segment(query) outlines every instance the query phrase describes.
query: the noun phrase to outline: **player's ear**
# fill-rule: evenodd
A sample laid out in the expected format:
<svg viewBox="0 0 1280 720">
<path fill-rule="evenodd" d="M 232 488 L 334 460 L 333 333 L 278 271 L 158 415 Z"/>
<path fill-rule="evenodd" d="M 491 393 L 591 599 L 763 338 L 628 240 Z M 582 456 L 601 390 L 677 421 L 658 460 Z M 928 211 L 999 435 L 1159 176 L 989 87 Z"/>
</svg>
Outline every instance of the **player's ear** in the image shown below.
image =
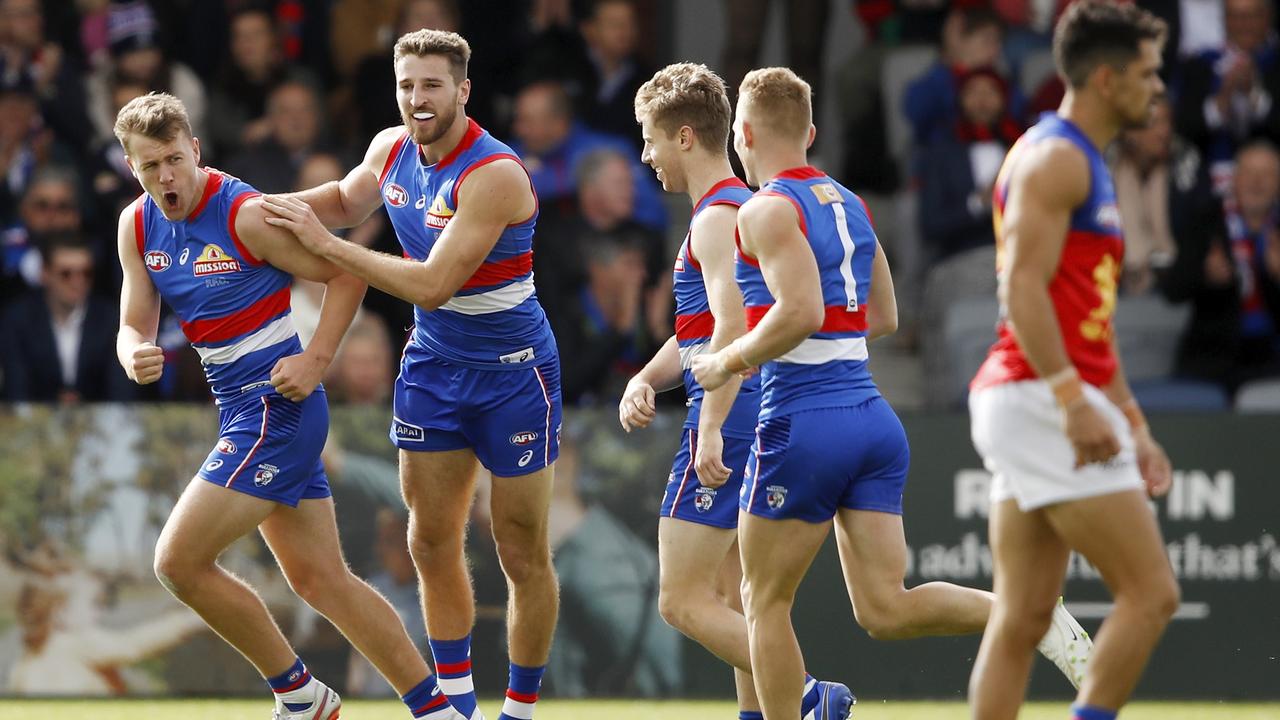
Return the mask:
<svg viewBox="0 0 1280 720">
<path fill-rule="evenodd" d="M 813 144 L 816 138 L 816 128 L 812 123 L 809 125 L 806 144 L 806 150 L 810 148 Z"/>
<path fill-rule="evenodd" d="M 679 142 L 682 150 L 688 150 L 693 147 L 695 140 L 694 132 L 692 128 L 686 125 L 680 127 L 678 134 Z"/>
<path fill-rule="evenodd" d="M 199 168 L 201 156 L 201 147 L 199 138 L 193 136 L 191 139 L 195 165 Z"/>
<path fill-rule="evenodd" d="M 458 101 L 460 105 L 466 105 L 468 101 L 471 88 L 471 83 L 469 78 L 466 78 L 460 83 L 459 88 Z"/>
</svg>

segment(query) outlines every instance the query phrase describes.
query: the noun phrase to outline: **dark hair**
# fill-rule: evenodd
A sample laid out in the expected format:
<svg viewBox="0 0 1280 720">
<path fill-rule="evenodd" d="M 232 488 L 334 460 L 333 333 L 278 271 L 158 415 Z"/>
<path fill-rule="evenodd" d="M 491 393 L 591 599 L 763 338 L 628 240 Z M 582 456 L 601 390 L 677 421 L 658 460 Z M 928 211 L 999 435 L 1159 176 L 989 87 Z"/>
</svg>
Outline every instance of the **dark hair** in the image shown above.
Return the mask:
<svg viewBox="0 0 1280 720">
<path fill-rule="evenodd" d="M 959 9 L 961 20 L 961 30 L 964 35 L 969 35 L 989 27 L 993 27 L 1003 33 L 1004 25 L 1000 16 L 994 9 L 981 5 Z"/>
<path fill-rule="evenodd" d="M 75 232 L 67 231 L 53 231 L 48 233 L 32 238 L 33 243 L 37 248 L 45 267 L 51 266 L 53 258 L 59 250 L 84 251 L 93 254 L 93 248 L 86 238 Z"/>
<path fill-rule="evenodd" d="M 1166 36 L 1166 24 L 1154 15 L 1132 3 L 1107 0 L 1079 0 L 1068 7 L 1057 24 L 1054 35 L 1053 50 L 1057 70 L 1068 86 L 1077 88 L 1083 86 L 1094 69 L 1101 64 L 1122 68 L 1140 55 L 1140 42 L 1152 40 L 1162 43 Z"/>
</svg>

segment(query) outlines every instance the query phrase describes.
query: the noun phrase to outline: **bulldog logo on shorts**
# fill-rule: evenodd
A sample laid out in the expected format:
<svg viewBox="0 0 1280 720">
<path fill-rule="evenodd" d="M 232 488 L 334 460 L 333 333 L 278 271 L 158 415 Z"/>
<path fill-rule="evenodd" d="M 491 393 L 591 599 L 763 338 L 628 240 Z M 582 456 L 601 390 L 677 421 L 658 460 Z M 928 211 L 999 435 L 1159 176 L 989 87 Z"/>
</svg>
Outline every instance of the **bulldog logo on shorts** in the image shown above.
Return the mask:
<svg viewBox="0 0 1280 720">
<path fill-rule="evenodd" d="M 695 492 L 695 500 L 694 504 L 696 509 L 700 514 L 709 511 L 712 507 L 717 493 L 716 489 L 705 487 L 699 487 Z"/>
<path fill-rule="evenodd" d="M 279 471 L 278 467 L 271 464 L 264 463 L 259 465 L 254 477 L 254 484 L 258 487 L 262 487 L 271 483 Z"/>
<path fill-rule="evenodd" d="M 776 485 L 766 486 L 766 498 L 768 506 L 774 510 L 780 509 L 785 503 L 786 497 L 788 490 L 785 486 Z"/>
</svg>

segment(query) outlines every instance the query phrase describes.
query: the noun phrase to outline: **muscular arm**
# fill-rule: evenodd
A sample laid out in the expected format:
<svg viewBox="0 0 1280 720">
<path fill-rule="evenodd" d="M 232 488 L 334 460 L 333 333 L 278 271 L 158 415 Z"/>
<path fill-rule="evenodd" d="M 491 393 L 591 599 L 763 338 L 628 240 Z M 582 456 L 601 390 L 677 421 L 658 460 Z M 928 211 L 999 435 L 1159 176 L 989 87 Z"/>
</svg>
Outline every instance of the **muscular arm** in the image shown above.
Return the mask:
<svg viewBox="0 0 1280 720">
<path fill-rule="evenodd" d="M 244 245 L 257 257 L 277 268 L 300 278 L 325 283 L 326 288 L 315 333 L 304 352 L 318 364 L 321 371 L 329 365 L 364 296 L 367 286 L 362 280 L 341 271 L 331 263 L 306 251 L 292 234 L 264 222 L 269 215 L 260 196 L 245 201 L 236 217 L 236 231 Z"/>
<path fill-rule="evenodd" d="M 743 248 L 758 260 L 766 284 L 775 301 L 756 327 L 736 341 L 742 361 L 756 367 L 783 355 L 820 328 L 824 319 L 824 310 L 819 272 L 813 252 L 800 228 L 795 208 L 787 199 L 769 196 L 756 196 L 739 209 L 738 228 Z"/>
<path fill-rule="evenodd" d="M 657 392 L 664 392 L 680 386 L 683 382 L 683 371 L 680 364 L 678 342 L 673 334 L 655 354 L 651 360 L 636 374 L 639 379 L 649 385 Z"/>
<path fill-rule="evenodd" d="M 896 299 L 890 267 L 882 247 L 877 239 L 875 257 L 873 261 L 871 286 L 866 307 L 868 325 L 867 340 L 871 341 L 896 332 L 898 321 Z"/>
<path fill-rule="evenodd" d="M 693 254 L 701 265 L 709 306 L 714 319 L 714 327 L 709 350 L 713 352 L 720 350 L 745 333 L 746 325 L 742 296 L 734 277 L 734 233 L 736 228 L 737 210 L 730 206 L 711 206 L 703 211 L 694 222 L 690 235 Z M 719 432 L 734 403 L 741 384 L 741 378 L 735 376 L 719 388 L 705 392 L 699 418 L 699 432 L 704 436 Z"/>
<path fill-rule="evenodd" d="M 118 228 L 118 253 L 123 275 L 119 327 L 116 346 L 118 360 L 131 380 L 141 383 L 157 380 L 162 370 L 162 353 L 149 353 L 154 360 L 142 363 L 145 367 L 139 368 L 135 352 L 143 346 L 153 346 L 157 335 L 160 310 L 160 297 L 147 272 L 137 246 L 134 217 L 134 205 L 130 204 L 121 212 Z"/>
<path fill-rule="evenodd" d="M 291 193 L 287 196 L 300 199 L 311 207 L 324 226 L 331 228 L 341 228 L 354 227 L 362 222 L 382 204 L 382 196 L 378 181 L 395 144 L 404 133 L 404 129 L 399 126 L 385 129 L 374 137 L 361 164 L 354 168 L 340 181 L 332 181 L 307 190 Z"/>
<path fill-rule="evenodd" d="M 1069 367 L 1070 362 L 1049 291 L 1049 286 L 1056 272 L 1069 228 L 1071 212 L 1086 199 L 1090 185 L 1089 169 L 1083 153 L 1075 147 L 1060 142 L 1046 142 L 1026 150 L 1012 170 L 1007 191 L 1009 200 L 1004 209 L 1003 221 L 1006 257 L 1006 266 L 999 286 L 1011 327 L 1019 346 L 1038 375 L 1046 379 Z"/>
<path fill-rule="evenodd" d="M 338 239 L 320 227 L 314 215 L 290 198 L 267 198 L 265 206 L 280 217 L 269 218 L 267 222 L 294 231 L 307 248 L 377 288 L 427 310 L 433 310 L 446 303 L 476 270 L 491 250 L 506 227 L 532 215 L 537 204 L 527 176 L 517 162 L 503 159 L 475 169 L 460 187 L 457 210 L 425 261 L 410 260 L 381 253 Z"/>
</svg>

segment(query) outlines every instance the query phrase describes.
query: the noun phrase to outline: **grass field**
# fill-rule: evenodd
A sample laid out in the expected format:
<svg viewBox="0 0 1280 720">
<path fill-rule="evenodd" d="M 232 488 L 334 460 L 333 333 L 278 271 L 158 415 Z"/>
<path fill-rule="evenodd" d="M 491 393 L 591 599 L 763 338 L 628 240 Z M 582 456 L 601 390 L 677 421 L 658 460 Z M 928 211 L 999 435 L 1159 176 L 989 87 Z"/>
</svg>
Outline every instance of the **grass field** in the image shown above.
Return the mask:
<svg viewBox="0 0 1280 720">
<path fill-rule="evenodd" d="M 269 720 L 271 709 L 268 699 L 257 700 L 61 701 L 0 700 L 0 720 Z M 730 702 L 715 702 L 566 701 L 550 701 L 538 703 L 537 720 L 729 720 L 736 718 L 736 710 Z M 1139 703 L 1127 707 L 1121 717 L 1125 720 L 1276 720 L 1280 717 L 1280 704 L 1174 703 Z M 894 701 L 886 702 L 863 702 L 854 708 L 853 720 L 962 720 L 968 716 L 963 704 Z M 404 720 L 408 716 L 403 706 L 394 702 L 354 700 L 343 704 L 342 720 Z M 1020 716 L 1025 720 L 1065 720 L 1068 711 L 1066 703 L 1037 703 L 1028 706 Z M 497 718 L 498 702 L 481 702 L 491 718 Z"/>
</svg>

